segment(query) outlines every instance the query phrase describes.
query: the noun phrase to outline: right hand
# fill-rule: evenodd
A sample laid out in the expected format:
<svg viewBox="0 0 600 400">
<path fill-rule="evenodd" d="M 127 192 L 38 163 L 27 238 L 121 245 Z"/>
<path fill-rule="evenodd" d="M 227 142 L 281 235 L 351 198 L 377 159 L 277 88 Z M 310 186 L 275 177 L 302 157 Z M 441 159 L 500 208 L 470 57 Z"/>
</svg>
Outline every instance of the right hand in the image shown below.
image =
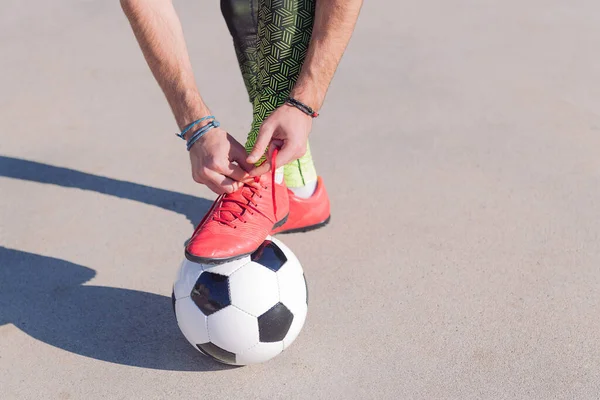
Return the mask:
<svg viewBox="0 0 600 400">
<path fill-rule="evenodd" d="M 246 172 L 254 167 L 246 161 L 247 155 L 245 148 L 224 130 L 218 127 L 212 129 L 208 132 L 194 144 L 190 150 L 190 156 L 192 172 L 192 176 L 195 182 L 204 184 L 214 192 L 220 195 L 226 193 L 231 193 L 237 190 L 246 183 L 252 182 L 253 178 Z"/>
</svg>

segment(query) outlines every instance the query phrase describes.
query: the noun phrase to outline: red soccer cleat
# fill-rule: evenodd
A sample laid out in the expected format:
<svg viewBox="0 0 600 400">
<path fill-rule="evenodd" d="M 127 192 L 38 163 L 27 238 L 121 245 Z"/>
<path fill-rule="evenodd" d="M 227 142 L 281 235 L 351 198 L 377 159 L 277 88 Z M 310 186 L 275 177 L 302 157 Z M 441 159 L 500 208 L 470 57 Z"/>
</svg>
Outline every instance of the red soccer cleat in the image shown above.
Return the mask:
<svg viewBox="0 0 600 400">
<path fill-rule="evenodd" d="M 288 192 L 284 184 L 278 184 L 274 182 L 274 168 L 272 173 L 265 174 L 254 180 L 261 185 L 257 188 L 246 185 L 234 193 L 219 196 L 211 208 L 197 227 L 187 245 L 185 251 L 186 258 L 192 262 L 211 264 L 218 264 L 237 259 L 250 254 L 257 250 L 272 230 L 285 223 L 289 210 Z"/>
<path fill-rule="evenodd" d="M 330 220 L 330 203 L 322 178 L 318 176 L 317 186 L 313 195 L 309 198 L 302 198 L 296 197 L 292 191 L 288 189 L 289 203 L 289 215 L 287 221 L 282 225 L 272 230 L 271 234 L 282 233 L 304 232 L 320 228 L 328 224 Z"/>
</svg>

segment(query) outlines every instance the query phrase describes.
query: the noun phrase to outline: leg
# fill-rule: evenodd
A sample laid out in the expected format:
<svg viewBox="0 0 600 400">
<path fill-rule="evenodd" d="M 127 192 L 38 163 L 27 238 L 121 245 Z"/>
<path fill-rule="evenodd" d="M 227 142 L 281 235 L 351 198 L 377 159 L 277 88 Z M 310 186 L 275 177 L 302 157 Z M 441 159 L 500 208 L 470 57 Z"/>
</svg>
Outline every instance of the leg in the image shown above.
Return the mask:
<svg viewBox="0 0 600 400">
<path fill-rule="evenodd" d="M 256 59 L 257 49 L 257 20 L 256 16 L 257 4 L 257 0 L 221 0 L 221 10 L 234 43 L 234 47 L 244 82 L 249 96 L 250 102 L 253 102 L 256 95 L 257 65 Z"/>
<path fill-rule="evenodd" d="M 298 77 L 310 41 L 314 20 L 315 0 L 258 0 L 258 51 L 257 55 L 258 63 L 257 96 L 254 100 L 254 119 L 251 131 L 246 146 L 247 150 L 253 147 L 260 125 L 277 107 L 281 106 L 293 87 Z M 292 189 L 302 187 L 309 183 L 316 184 L 317 175 L 309 149 L 302 158 L 285 166 L 284 171 L 286 185 Z"/>
<path fill-rule="evenodd" d="M 301 68 L 311 36 L 314 19 L 315 0 L 221 0 L 221 8 L 234 42 L 240 66 L 253 108 L 253 121 L 246 145 L 247 149 L 251 149 L 255 142 L 260 125 L 276 108 L 282 105 L 295 83 Z M 304 191 L 304 196 L 310 196 L 314 190 L 317 180 L 316 172 L 309 149 L 302 158 L 285 166 L 284 171 L 286 185 L 296 192 Z"/>
</svg>

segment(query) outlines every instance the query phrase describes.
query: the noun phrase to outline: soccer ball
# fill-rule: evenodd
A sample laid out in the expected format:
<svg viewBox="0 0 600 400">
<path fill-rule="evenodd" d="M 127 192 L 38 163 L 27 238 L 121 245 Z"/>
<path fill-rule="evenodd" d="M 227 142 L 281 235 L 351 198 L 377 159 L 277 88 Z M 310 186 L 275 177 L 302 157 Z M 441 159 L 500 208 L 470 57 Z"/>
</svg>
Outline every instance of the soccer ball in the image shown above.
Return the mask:
<svg viewBox="0 0 600 400">
<path fill-rule="evenodd" d="M 181 265 L 172 293 L 173 306 L 179 327 L 188 341 L 200 352 L 223 363 L 235 365 L 244 365 L 264 362 L 278 355 L 294 341 L 302 329 L 307 313 L 307 287 L 301 264 L 289 248 L 275 238 L 269 237 L 252 255 L 219 265 L 198 264 L 185 259 Z"/>
</svg>

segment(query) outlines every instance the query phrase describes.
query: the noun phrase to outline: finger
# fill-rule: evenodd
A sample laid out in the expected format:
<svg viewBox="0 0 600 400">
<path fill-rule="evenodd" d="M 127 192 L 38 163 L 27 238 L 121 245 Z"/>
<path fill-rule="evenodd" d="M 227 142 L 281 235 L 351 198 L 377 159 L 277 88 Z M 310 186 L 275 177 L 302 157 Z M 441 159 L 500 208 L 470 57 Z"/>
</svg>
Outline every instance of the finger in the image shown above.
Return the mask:
<svg viewBox="0 0 600 400">
<path fill-rule="evenodd" d="M 232 148 L 230 155 L 230 160 L 235 162 L 246 172 L 251 170 L 254 168 L 254 164 L 247 162 L 248 153 L 246 151 L 244 147 L 240 145 L 240 148 Z"/>
<path fill-rule="evenodd" d="M 246 171 L 253 169 L 254 165 L 247 162 L 248 153 L 246 151 L 245 147 L 241 144 L 234 138 L 230 135 L 228 135 L 228 139 L 230 143 L 230 147 L 229 156 L 230 161 L 234 161 Z"/>
<path fill-rule="evenodd" d="M 288 143 L 282 147 L 279 151 L 276 158 L 276 166 L 282 166 L 288 164 L 288 163 L 297 159 L 297 150 L 290 144 Z"/>
<path fill-rule="evenodd" d="M 264 162 L 266 163 L 261 164 L 260 166 L 256 167 L 249 172 L 250 175 L 254 177 L 260 176 L 270 171 L 270 163 Z"/>
<path fill-rule="evenodd" d="M 253 178 L 243 169 L 239 166 L 233 163 L 229 163 L 227 167 L 222 171 L 223 175 L 227 176 L 236 181 L 240 182 L 244 182 Z"/>
<path fill-rule="evenodd" d="M 271 170 L 272 166 L 272 160 L 273 160 L 272 156 L 275 149 L 280 149 L 284 146 L 285 142 L 282 140 L 277 139 L 273 139 L 270 144 L 268 150 L 265 160 L 260 166 L 252 168 L 249 173 L 252 176 L 259 176 Z M 278 167 L 281 164 L 277 164 Z"/>
<path fill-rule="evenodd" d="M 247 158 L 247 162 L 253 164 L 259 161 L 260 158 L 264 155 L 271 140 L 273 134 L 273 130 L 269 124 L 265 124 L 263 123 L 260 128 L 255 144 L 250 154 Z"/>
<path fill-rule="evenodd" d="M 250 186 L 258 187 L 259 185 L 254 179 L 248 172 L 254 169 L 254 164 L 251 164 L 246 161 L 247 154 L 245 148 L 238 144 L 239 146 L 232 147 L 230 154 L 230 160 L 234 161 L 238 164 L 229 163 L 229 173 L 224 174 L 230 177 L 239 182 L 241 182 Z M 233 171 L 238 171 L 232 173 Z"/>
<path fill-rule="evenodd" d="M 284 141 L 280 139 L 272 139 L 268 149 L 269 160 L 270 159 L 274 150 L 280 150 L 285 145 L 285 141 Z"/>
<path fill-rule="evenodd" d="M 228 177 L 224 176 L 223 176 L 220 182 L 220 186 L 223 188 L 226 193 L 232 193 L 236 191 L 239 187 L 239 182 L 235 181 Z"/>
<path fill-rule="evenodd" d="M 267 151 L 266 159 L 271 163 L 272 163 L 273 159 L 273 154 L 275 150 L 280 150 L 284 147 L 285 143 L 283 140 L 277 139 L 273 139 L 271 142 Z M 281 166 L 277 163 L 276 161 L 276 166 Z"/>
<path fill-rule="evenodd" d="M 245 183 L 241 182 L 234 181 L 233 184 L 234 191 L 236 191 L 243 187 Z"/>
<path fill-rule="evenodd" d="M 206 185 L 214 192 L 220 195 L 220 194 L 231 193 L 235 191 L 236 189 L 233 184 L 234 182 L 233 180 L 216 172 L 212 171 L 208 171 L 206 175 L 207 181 Z"/>
<path fill-rule="evenodd" d="M 207 182 L 205 185 L 212 191 L 218 195 L 224 194 L 225 192 L 222 187 L 211 182 Z"/>
</svg>

